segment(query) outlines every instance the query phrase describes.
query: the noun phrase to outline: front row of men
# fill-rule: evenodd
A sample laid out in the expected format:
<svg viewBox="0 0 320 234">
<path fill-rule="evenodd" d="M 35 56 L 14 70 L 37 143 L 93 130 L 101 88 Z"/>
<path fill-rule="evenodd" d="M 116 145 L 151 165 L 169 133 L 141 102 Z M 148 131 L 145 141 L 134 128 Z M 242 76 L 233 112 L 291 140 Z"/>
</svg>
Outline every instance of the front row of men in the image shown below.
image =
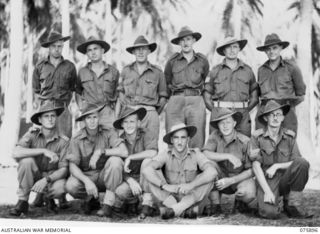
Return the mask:
<svg viewBox="0 0 320 234">
<path fill-rule="evenodd" d="M 293 131 L 285 129 L 281 125 L 290 109 L 290 105 L 281 105 L 271 99 L 258 117 L 265 127 L 256 131 L 251 139 L 236 130 L 236 126 L 241 122 L 242 114 L 233 110 L 222 108 L 216 110 L 210 123 L 213 130 L 203 149 L 189 148 L 188 143 L 198 130 L 195 126 L 187 126 L 183 123 L 174 125 L 162 140 L 169 145 L 168 149 L 158 154 L 157 138 L 152 131 L 140 128 L 140 121 L 147 115 L 144 108 L 135 109 L 127 108 L 122 111 L 119 118 L 113 123 L 114 129 L 104 129 L 99 124 L 99 113 L 104 107 L 91 104 L 86 106 L 76 121 L 84 121 L 84 127 L 71 140 L 60 134 L 56 127 L 57 117 L 64 111 L 64 107 L 58 107 L 51 101 L 44 102 L 39 111 L 32 116 L 32 122 L 41 125 L 41 129 L 31 129 L 20 139 L 14 152 L 14 158 L 18 161 L 19 201 L 9 213 L 15 217 L 28 212 L 28 199 L 31 191 L 41 194 L 48 211 L 58 212 L 54 199 L 68 193 L 75 198 L 84 199 L 83 213 L 89 214 L 95 210 L 97 215 L 103 217 L 112 217 L 122 212 L 137 214 L 139 204 L 142 208 L 140 215 L 142 219 L 159 213 L 164 220 L 176 217 L 194 218 L 200 215 L 219 215 L 222 211 L 220 203 L 221 194 L 235 194 L 235 210 L 253 212 L 265 218 L 279 218 L 282 208 L 289 217 L 306 218 L 313 216 L 301 210 L 302 192 L 308 180 L 309 163 L 300 155 Z M 99 198 L 99 192 L 103 192 L 105 197 Z M 115 129 L 121 132 L 120 137 Z"/>
</svg>

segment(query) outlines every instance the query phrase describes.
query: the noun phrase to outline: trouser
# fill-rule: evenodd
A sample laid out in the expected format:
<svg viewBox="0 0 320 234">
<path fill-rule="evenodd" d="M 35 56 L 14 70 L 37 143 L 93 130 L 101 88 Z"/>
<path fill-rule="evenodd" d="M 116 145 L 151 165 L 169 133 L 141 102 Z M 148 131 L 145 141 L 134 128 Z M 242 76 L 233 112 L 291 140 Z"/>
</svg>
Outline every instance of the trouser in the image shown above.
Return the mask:
<svg viewBox="0 0 320 234">
<path fill-rule="evenodd" d="M 97 187 L 99 192 L 105 192 L 103 203 L 112 206 L 115 202 L 115 190 L 122 182 L 123 164 L 123 160 L 119 157 L 110 157 L 105 164 L 104 168 L 100 171 L 98 170 L 94 170 L 83 172 Z M 71 175 L 68 179 L 66 183 L 66 190 L 69 194 L 75 198 L 83 199 L 87 197 L 87 193 L 83 182 Z"/>
<path fill-rule="evenodd" d="M 115 110 L 109 105 L 105 105 L 105 107 L 100 111 L 100 115 L 99 124 L 103 126 L 104 128 L 111 129 L 115 127 L 113 127 L 113 123 L 115 120 Z"/>
<path fill-rule="evenodd" d="M 297 134 L 297 127 L 298 122 L 297 117 L 295 111 L 295 107 L 293 106 L 291 106 L 290 110 L 285 117 L 283 123 L 282 121 L 282 126 L 293 131 Z M 258 109 L 255 120 L 256 124 L 256 129 L 264 128 L 266 126 L 262 122 L 258 120 L 258 116 L 262 113 L 265 105 L 260 105 L 258 108 Z"/>
<path fill-rule="evenodd" d="M 34 159 L 35 158 L 24 158 L 19 160 L 18 169 L 18 179 L 19 187 L 17 192 L 19 200 L 28 201 L 31 190 L 34 184 L 39 180 L 43 178 L 48 175 L 52 174 L 54 171 L 45 172 L 41 172 L 38 167 Z M 60 198 L 65 192 L 65 188 L 64 190 L 66 179 L 60 179 L 51 183 L 50 182 L 44 192 L 48 198 Z"/>
<path fill-rule="evenodd" d="M 308 180 L 308 176 L 309 164 L 305 159 L 301 158 L 296 158 L 292 163 L 289 168 L 284 171 L 277 171 L 272 179 L 266 178 L 267 182 L 275 197 L 275 204 L 264 203 L 264 193 L 259 184 L 257 190 L 257 198 L 259 214 L 263 217 L 273 219 L 278 218 L 280 214 L 281 210 L 281 205 L 280 196 L 287 196 L 290 191 L 295 191 L 299 192 L 303 190 Z"/>
<path fill-rule="evenodd" d="M 116 201 L 114 206 L 119 208 L 125 203 L 129 204 L 133 204 L 139 201 L 140 200 L 142 200 L 142 204 L 144 205 L 143 197 L 139 196 L 134 196 L 128 182 L 124 181 L 117 187 L 117 188 L 115 192 L 116 196 Z M 128 176 L 134 179 L 138 182 L 139 180 L 139 183 L 142 189 L 146 187 L 146 181 L 143 177 L 142 179 L 142 177 L 141 174 L 136 175 Z M 145 167 L 151 160 L 152 159 L 144 159 L 141 165 L 141 169 Z"/>
<path fill-rule="evenodd" d="M 143 188 L 145 192 L 143 199 L 144 199 L 144 204 L 151 206 L 153 206 L 154 202 L 158 205 L 163 205 L 170 208 L 174 209 L 177 203 L 182 203 L 185 198 L 191 199 L 192 203 L 188 206 L 185 206 L 184 209 L 188 209 L 190 207 L 194 205 L 199 205 L 200 214 L 204 206 L 204 202 L 212 188 L 213 188 L 214 184 L 213 182 L 207 183 L 197 187 L 188 194 L 174 193 L 169 193 L 168 191 L 162 190 L 157 186 L 151 183 L 146 179 L 145 187 Z M 162 170 L 157 170 L 157 174 L 162 181 L 166 181 L 165 180 Z M 142 173 L 143 179 L 145 177 Z"/>
<path fill-rule="evenodd" d="M 174 96 L 171 96 L 168 102 L 166 109 L 166 132 L 169 132 L 172 126 L 180 123 L 184 123 L 187 125 L 192 125 L 197 127 L 197 132 L 195 136 L 191 138 L 189 143 L 189 147 L 193 148 L 197 147 L 198 148 L 202 148 L 204 144 L 205 138 L 206 111 L 206 109 L 203 98 L 202 96 L 183 96 L 178 95 Z"/>
<path fill-rule="evenodd" d="M 241 133 L 249 137 L 251 137 L 251 121 L 249 112 L 245 111 L 247 109 L 245 108 L 235 108 L 235 111 L 241 112 L 242 114 L 242 119 L 240 123 L 236 126 L 236 130 Z M 213 118 L 213 114 L 212 112 L 211 115 L 210 120 L 214 119 Z M 213 129 L 210 125 L 210 133 L 210 135 L 212 131 Z M 218 108 L 220 107 L 213 107 L 213 113 L 214 109 Z"/>
</svg>

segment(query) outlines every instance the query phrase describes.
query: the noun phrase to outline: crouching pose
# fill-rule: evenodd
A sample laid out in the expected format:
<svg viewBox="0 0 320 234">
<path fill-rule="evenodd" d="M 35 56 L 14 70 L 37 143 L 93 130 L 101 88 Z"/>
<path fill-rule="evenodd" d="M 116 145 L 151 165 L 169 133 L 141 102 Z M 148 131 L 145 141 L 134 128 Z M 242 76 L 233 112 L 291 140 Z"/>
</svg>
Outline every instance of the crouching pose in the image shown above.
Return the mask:
<svg viewBox="0 0 320 234">
<path fill-rule="evenodd" d="M 124 180 L 116 190 L 117 199 L 116 206 L 128 209 L 121 209 L 130 214 L 137 214 L 138 209 L 139 199 L 143 193 L 143 184 L 145 184 L 145 180 L 140 179 L 140 169 L 150 161 L 150 159 L 156 155 L 158 150 L 158 145 L 157 138 L 153 132 L 146 128 L 140 128 L 140 121 L 145 117 L 147 112 L 145 108 L 140 108 L 136 110 L 128 107 L 126 107 L 122 112 L 119 119 L 115 121 L 113 125 L 117 129 L 124 129 L 124 132 L 120 136 L 124 141 L 130 155 L 124 160 Z M 143 208 L 140 217 L 144 218 L 152 213 L 152 208 L 142 201 Z"/>
<path fill-rule="evenodd" d="M 104 129 L 99 124 L 99 113 L 105 106 L 97 106 L 93 104 L 88 104 L 84 109 L 82 115 L 75 120 L 80 121 L 84 120 L 85 126 L 77 135 L 71 139 L 69 151 L 66 157 L 69 162 L 69 166 L 71 175 L 68 179 L 66 185 L 66 191 L 75 198 L 85 199 L 84 210 L 85 214 L 90 214 L 91 211 L 100 207 L 99 200 L 99 192 L 105 192 L 101 208 L 97 213 L 98 216 L 102 216 L 111 217 L 113 212 L 112 208 L 115 202 L 115 189 L 122 183 L 123 163 L 122 157 L 127 157 L 128 153 L 123 140 L 119 139 L 117 134 L 114 130 Z"/>
<path fill-rule="evenodd" d="M 183 214 L 187 218 L 195 218 L 197 214 L 201 202 L 206 198 L 213 187 L 213 181 L 217 176 L 217 172 L 212 163 L 197 149 L 188 148 L 189 140 L 196 134 L 197 128 L 194 126 L 190 126 L 180 123 L 172 127 L 171 131 L 164 136 L 163 141 L 173 146 L 171 148 L 158 155 L 147 165 L 142 169 L 143 177 L 148 181 L 146 191 L 151 193 L 153 199 L 160 203 L 160 211 L 162 219 L 169 219 Z M 198 174 L 198 170 L 203 171 Z"/>
<path fill-rule="evenodd" d="M 252 177 L 251 163 L 249 157 L 249 145 L 250 139 L 246 136 L 235 129 L 242 119 L 242 113 L 225 108 L 215 108 L 212 113 L 212 120 L 210 123 L 214 130 L 211 134 L 203 150 L 208 159 L 217 162 L 217 166 L 219 175 L 219 179 L 215 182 L 215 186 L 209 197 L 210 204 L 206 206 L 204 213 L 206 215 L 218 215 L 222 212 L 220 204 L 220 193 L 231 194 L 235 194 L 235 207 L 242 211 L 249 210 L 245 208 L 255 208 L 255 198 L 256 194 L 255 183 Z"/>
<path fill-rule="evenodd" d="M 20 216 L 22 213 L 27 214 L 29 205 L 28 203 L 30 192 L 33 191 L 44 196 L 48 211 L 52 211 L 56 212 L 57 208 L 53 199 L 62 197 L 65 193 L 64 186 L 68 171 L 68 164 L 65 157 L 69 141 L 69 138 L 59 133 L 56 125 L 58 116 L 64 111 L 63 107 L 56 106 L 53 101 L 44 101 L 40 107 L 39 111 L 31 117 L 31 121 L 37 125 L 41 125 L 41 128 L 31 128 L 20 140 L 14 150 L 13 157 L 18 161 L 18 183 L 19 181 L 18 196 L 19 200 L 15 207 L 10 211 L 10 215 L 15 216 Z"/>
<path fill-rule="evenodd" d="M 275 219 L 279 217 L 281 210 L 281 195 L 283 198 L 283 208 L 289 217 L 307 218 L 313 216 L 301 210 L 301 206 L 302 192 L 308 180 L 309 163 L 305 159 L 301 157 L 295 138 L 295 133 L 291 130 L 286 129 L 281 126 L 284 120 L 285 116 L 289 111 L 290 105 L 281 105 L 271 99 L 266 105 L 264 109 L 258 118 L 265 125 L 265 129 L 260 129 L 255 132 L 251 140 L 253 150 L 250 153 L 250 157 L 253 161 L 253 170 L 258 182 L 257 195 L 259 215 L 265 218 Z"/>
</svg>

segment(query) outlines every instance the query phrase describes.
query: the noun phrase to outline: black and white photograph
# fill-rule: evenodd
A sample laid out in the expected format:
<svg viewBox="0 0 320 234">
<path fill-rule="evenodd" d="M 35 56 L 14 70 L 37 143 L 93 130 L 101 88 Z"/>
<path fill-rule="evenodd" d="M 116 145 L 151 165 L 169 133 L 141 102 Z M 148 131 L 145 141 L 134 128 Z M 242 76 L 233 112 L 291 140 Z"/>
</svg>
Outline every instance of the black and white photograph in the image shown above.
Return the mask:
<svg viewBox="0 0 320 234">
<path fill-rule="evenodd" d="M 257 228 L 268 231 L 282 227 L 296 231 L 317 233 L 320 226 L 320 0 L 0 0 L 0 233 L 38 232 L 43 233 L 78 233 L 80 225 L 87 229 L 81 230 L 105 232 L 118 225 L 124 228 L 132 226 L 140 231 L 146 226 L 167 228 L 176 227 L 169 232 L 184 232 L 189 225 L 191 234 L 204 227 L 207 231 L 224 228 L 234 232 L 237 228 Z"/>
</svg>

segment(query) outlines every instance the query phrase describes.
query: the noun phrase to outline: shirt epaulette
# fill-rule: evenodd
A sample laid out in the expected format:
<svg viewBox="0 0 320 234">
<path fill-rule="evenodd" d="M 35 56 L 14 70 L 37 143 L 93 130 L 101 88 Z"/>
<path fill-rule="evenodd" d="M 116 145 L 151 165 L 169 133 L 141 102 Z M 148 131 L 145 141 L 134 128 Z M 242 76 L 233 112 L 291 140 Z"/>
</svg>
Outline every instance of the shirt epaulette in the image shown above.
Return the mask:
<svg viewBox="0 0 320 234">
<path fill-rule="evenodd" d="M 175 52 L 169 59 L 168 61 L 170 61 L 174 59 L 179 55 L 181 54 L 177 52 Z"/>
<path fill-rule="evenodd" d="M 264 135 L 264 129 L 260 128 L 260 129 L 254 131 L 252 135 L 255 137 L 258 137 L 262 135 L 263 133 Z"/>
<path fill-rule="evenodd" d="M 199 52 L 198 52 L 195 54 L 205 60 L 207 60 L 207 57 L 203 54 Z"/>
<path fill-rule="evenodd" d="M 237 132 L 237 136 L 239 140 L 243 143 L 248 143 L 250 140 L 250 138 L 243 134 L 239 132 Z"/>
<path fill-rule="evenodd" d="M 36 67 L 37 67 L 41 65 L 46 61 L 48 60 L 45 59 L 41 59 L 41 60 L 37 62 Z"/>
<path fill-rule="evenodd" d="M 31 126 L 28 130 L 28 132 L 33 133 L 39 133 L 40 131 L 40 127 L 35 126 Z"/>
<path fill-rule="evenodd" d="M 79 138 L 82 134 L 83 129 L 81 129 L 77 131 L 73 136 L 74 139 L 79 139 Z"/>
<path fill-rule="evenodd" d="M 152 67 L 160 71 L 162 71 L 161 67 L 157 65 L 153 64 L 151 64 Z"/>
<path fill-rule="evenodd" d="M 295 133 L 295 132 L 289 129 L 285 129 L 284 128 L 283 133 L 290 136 L 294 138 L 296 134 Z"/>
<path fill-rule="evenodd" d="M 70 139 L 70 138 L 64 135 L 65 134 L 63 134 L 58 135 L 64 140 L 68 142 Z"/>
</svg>

